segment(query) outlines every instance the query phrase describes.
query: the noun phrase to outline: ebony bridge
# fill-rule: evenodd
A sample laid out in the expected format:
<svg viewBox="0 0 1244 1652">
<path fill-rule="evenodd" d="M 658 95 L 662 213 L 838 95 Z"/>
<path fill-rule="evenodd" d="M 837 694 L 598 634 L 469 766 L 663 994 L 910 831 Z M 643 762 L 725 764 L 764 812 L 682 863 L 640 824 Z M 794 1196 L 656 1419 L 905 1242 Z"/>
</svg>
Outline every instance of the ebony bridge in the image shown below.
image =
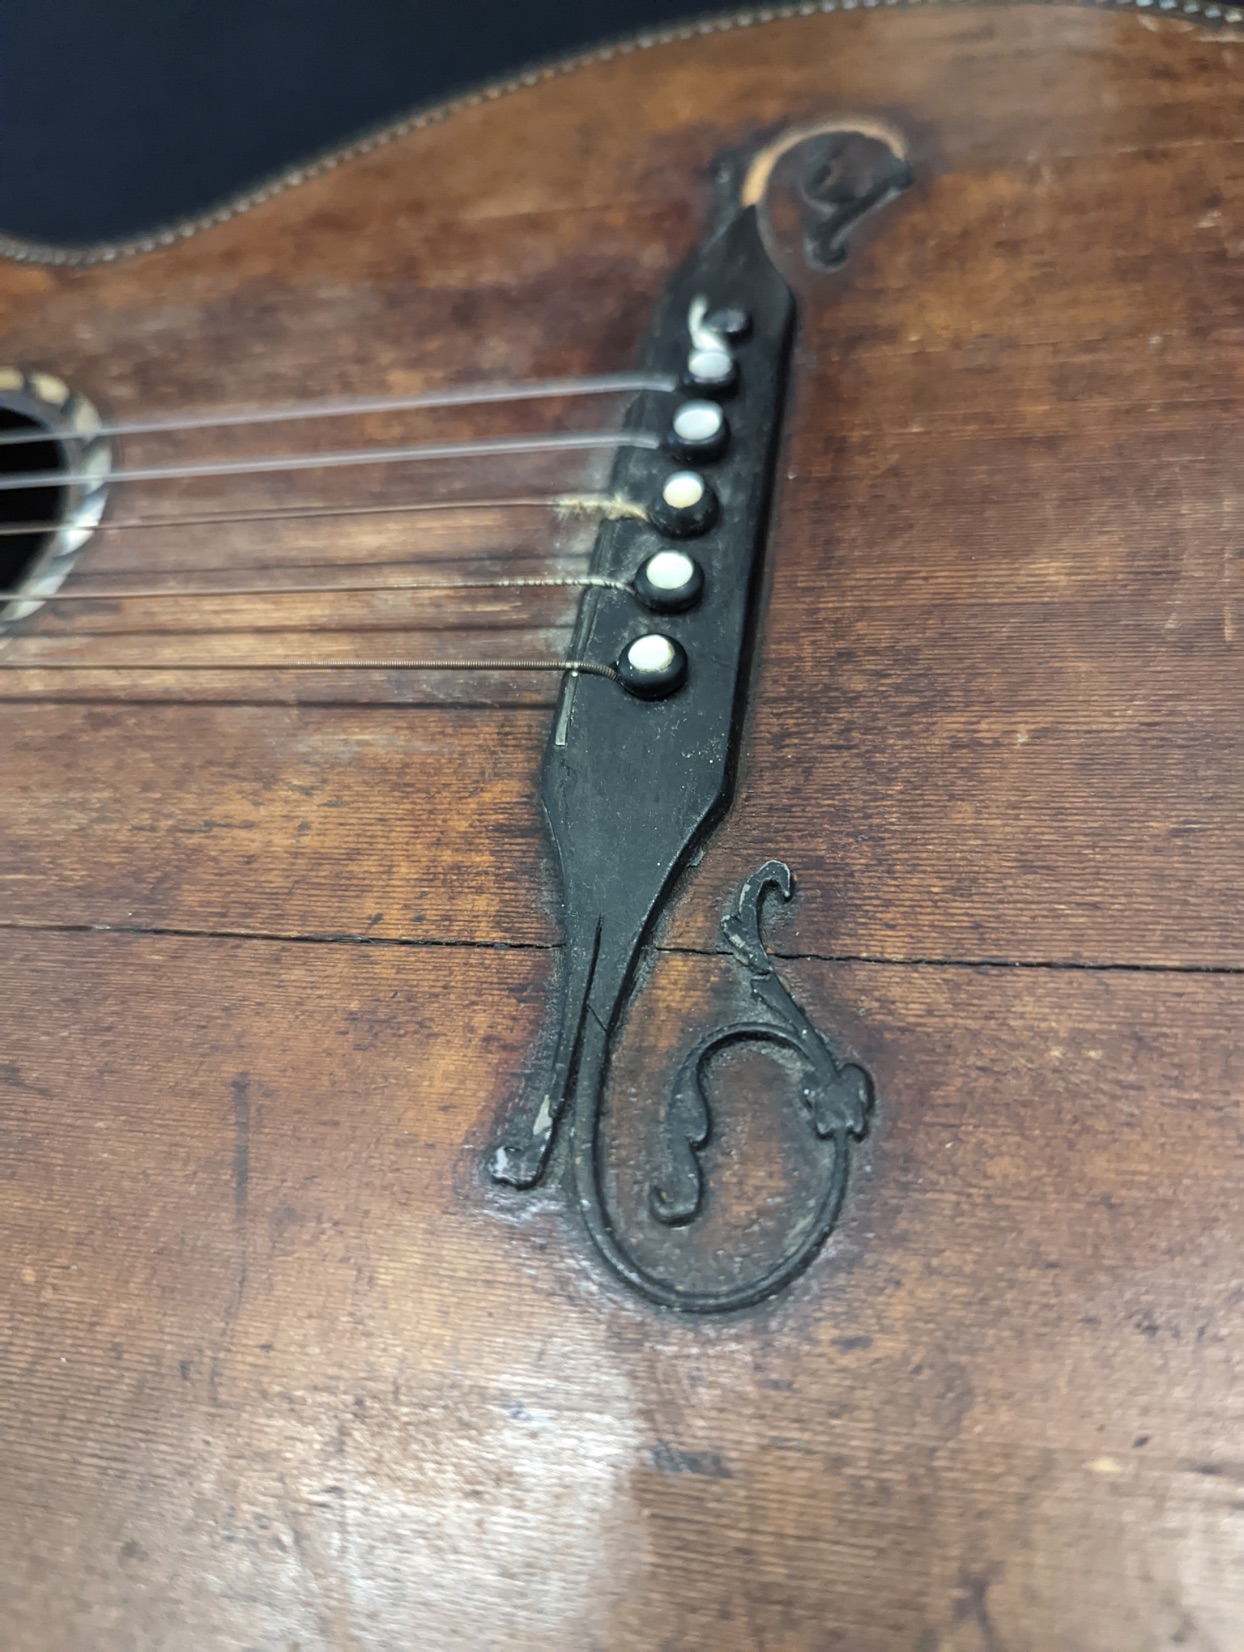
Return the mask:
<svg viewBox="0 0 1244 1652">
<path fill-rule="evenodd" d="M 647 507 L 601 525 L 591 567 L 600 582 L 582 598 L 572 655 L 579 660 L 616 663 L 617 679 L 571 672 L 565 678 L 543 769 L 543 800 L 562 873 L 565 930 L 559 1029 L 551 1060 L 509 1122 L 489 1164 L 494 1180 L 522 1191 L 540 1183 L 559 1149 L 567 1186 L 594 1244 L 617 1275 L 654 1303 L 682 1312 L 709 1313 L 746 1307 L 782 1288 L 812 1260 L 833 1226 L 846 1189 L 850 1143 L 866 1132 L 872 1084 L 861 1067 L 839 1062 L 778 979 L 761 938 L 761 904 L 772 894 L 791 900 L 794 876 L 782 862 L 768 862 L 744 883 L 722 924 L 727 947 L 748 974 L 759 1016 L 695 1036 L 672 1084 L 664 1122 L 664 1169 L 651 1186 L 649 1218 L 670 1230 L 694 1224 L 713 1194 L 700 1159 L 711 1138 L 710 1074 L 717 1057 L 748 1043 L 780 1056 L 820 1165 L 819 1184 L 777 1258 L 752 1276 L 709 1288 L 639 1260 L 609 1205 L 602 1124 L 612 1047 L 635 986 L 637 968 L 678 879 L 729 806 L 745 710 L 767 528 L 795 323 L 795 298 L 763 244 L 762 202 L 748 202 L 747 172 L 740 161 L 720 169 L 725 200 L 719 225 L 674 281 L 658 314 L 643 367 L 671 378 L 678 389 L 640 395 L 628 413 L 628 428 L 667 432 L 661 448 L 622 447 L 610 491 Z M 909 183 L 907 163 L 874 135 L 833 128 L 789 139 L 805 221 L 804 254 L 814 270 L 839 266 L 850 229 Z M 765 158 L 764 183 L 780 159 Z"/>
</svg>

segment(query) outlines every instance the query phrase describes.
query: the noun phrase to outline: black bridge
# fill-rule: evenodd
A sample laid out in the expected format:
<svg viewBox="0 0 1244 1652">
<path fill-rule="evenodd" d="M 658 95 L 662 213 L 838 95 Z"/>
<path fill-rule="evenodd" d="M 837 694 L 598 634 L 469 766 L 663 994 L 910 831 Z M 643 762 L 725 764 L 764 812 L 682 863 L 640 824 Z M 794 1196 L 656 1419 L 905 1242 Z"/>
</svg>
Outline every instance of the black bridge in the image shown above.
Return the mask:
<svg viewBox="0 0 1244 1652">
<path fill-rule="evenodd" d="M 780 439 L 796 309 L 791 291 L 764 248 L 758 207 L 734 202 L 707 243 L 679 274 L 661 307 L 643 366 L 677 381 L 677 391 L 643 393 L 629 411 L 627 427 L 666 433 L 661 449 L 622 448 L 610 484 L 614 497 L 644 507 L 604 522 L 597 536 L 591 571 L 603 580 L 582 599 L 572 657 L 615 665 L 618 677 L 572 673 L 565 677 L 543 769 L 543 798 L 563 877 L 565 943 L 560 986 L 560 1028 L 551 1063 L 511 1119 L 489 1163 L 494 1179 L 519 1190 L 542 1179 L 562 1137 L 566 1177 L 588 1232 L 615 1273 L 656 1304 L 686 1312 L 726 1311 L 754 1304 L 792 1280 L 816 1254 L 836 1219 L 846 1186 L 850 1142 L 866 1130 L 872 1087 L 863 1069 L 839 1063 L 777 978 L 762 942 L 759 915 L 767 894 L 792 898 L 793 874 L 771 861 L 744 884 L 722 925 L 728 948 L 748 972 L 760 1016 L 696 1037 L 675 1078 L 666 1116 L 667 1172 L 652 1188 L 651 1215 L 667 1227 L 695 1222 L 707 1198 L 699 1157 L 712 1132 L 706 1078 L 716 1055 L 748 1041 L 781 1049 L 795 1065 L 810 1141 L 832 1144 L 822 1186 L 781 1258 L 752 1279 L 713 1291 L 661 1276 L 633 1256 L 610 1210 L 604 1188 L 601 1117 L 612 1048 L 634 984 L 638 962 L 678 878 L 729 805 L 749 679 L 771 492 Z M 876 139 L 836 132 L 809 140 L 804 204 L 815 233 L 816 264 L 835 263 L 848 227 L 907 183 L 906 165 Z"/>
</svg>

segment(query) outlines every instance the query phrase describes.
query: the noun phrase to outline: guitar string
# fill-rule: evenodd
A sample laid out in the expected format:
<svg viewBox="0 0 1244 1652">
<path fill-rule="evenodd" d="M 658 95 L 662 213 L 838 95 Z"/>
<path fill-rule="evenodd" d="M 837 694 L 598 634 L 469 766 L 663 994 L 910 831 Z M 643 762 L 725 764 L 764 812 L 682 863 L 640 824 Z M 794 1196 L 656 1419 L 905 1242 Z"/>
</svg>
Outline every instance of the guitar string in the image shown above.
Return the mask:
<svg viewBox="0 0 1244 1652">
<path fill-rule="evenodd" d="M 0 591 L 0 603 L 37 603 L 41 606 L 100 601 L 183 599 L 200 600 L 299 595 L 369 594 L 520 589 L 592 588 L 630 590 L 632 586 L 600 575 L 493 575 L 359 581 L 359 569 L 410 567 L 410 557 L 395 556 L 347 561 L 305 558 L 239 567 L 235 565 L 172 569 L 170 576 L 281 572 L 291 576 L 312 567 L 340 572 L 346 577 L 340 581 L 292 584 L 223 584 L 138 586 L 92 585 L 90 569 L 80 571 L 88 584 L 42 592 L 37 581 L 29 586 Z M 470 502 L 482 507 L 505 503 L 552 507 L 561 515 L 647 519 L 646 509 L 617 495 L 562 495 L 536 499 Z M 480 560 L 540 556 L 538 550 L 486 549 L 478 553 Z M 108 569 L 106 577 L 151 576 L 150 567 L 134 568 Z M 397 511 L 453 508 L 452 504 L 391 507 Z M 372 508 L 364 507 L 330 514 L 370 514 Z M 562 551 L 561 557 L 576 560 L 576 554 Z M 386 514 L 390 507 L 375 507 L 375 513 Z M 168 526 L 182 526 L 180 519 L 170 519 Z M 205 520 L 232 521 L 229 515 Z"/>
<path fill-rule="evenodd" d="M 414 594 L 455 591 L 606 589 L 628 592 L 632 586 L 607 576 L 587 573 L 575 575 L 517 575 L 490 577 L 450 577 L 379 581 L 373 579 L 274 585 L 104 587 L 55 592 L 43 597 L 30 590 L 0 591 L 0 603 L 36 602 L 45 607 L 60 602 L 80 604 L 95 601 L 236 599 L 309 595 Z M 538 661 L 528 659 L 482 660 L 351 660 L 339 661 L 219 660 L 90 662 L 81 660 L 0 658 L 0 669 L 10 672 L 69 671 L 115 672 L 248 671 L 380 670 L 501 672 L 542 670 L 597 675 L 616 681 L 618 672 L 610 665 L 573 659 Z M 99 633 L 76 628 L 52 634 L 48 640 L 73 642 L 120 636 L 254 634 L 261 632 L 359 634 L 419 629 L 413 626 L 355 624 L 330 626 L 277 626 L 199 627 L 191 633 L 154 627 Z"/>
<path fill-rule="evenodd" d="M 226 525 L 242 523 L 424 513 L 476 513 L 496 510 L 529 509 L 549 510 L 562 517 L 605 515 L 645 515 L 642 507 L 619 496 L 586 493 L 580 494 L 485 497 L 429 500 L 362 506 L 312 504 L 261 510 L 243 510 L 158 518 L 104 519 L 91 530 L 93 537 L 101 534 L 141 530 Z M 0 538 L 55 532 L 65 525 L 60 519 L 0 524 Z"/>
<path fill-rule="evenodd" d="M 318 660 L 243 659 L 94 661 L 35 657 L 0 657 L 0 669 L 8 672 L 75 671 L 130 673 L 192 671 L 289 671 L 402 669 L 416 671 L 534 671 L 583 672 L 616 679 L 617 673 L 610 664 L 572 659 L 504 659 Z M 31 636 L 13 635 L 11 641 L 59 644 L 176 636 L 251 636 L 263 634 L 358 637 L 379 632 L 406 634 L 429 629 L 428 623 L 387 623 L 289 624 L 260 624 L 181 627 L 151 626 L 101 632 L 77 628 Z M 627 583 L 603 575 L 537 576 L 497 580 L 434 580 L 399 583 L 351 582 L 346 594 L 388 591 L 422 593 L 439 591 L 516 589 L 632 591 Z M 255 594 L 251 588 L 206 593 L 210 596 L 337 594 L 342 586 L 319 584 L 307 587 L 274 587 Z M 536 627 L 517 620 L 501 627 L 484 625 L 470 611 L 474 626 L 448 625 L 448 629 L 474 629 L 478 635 L 497 629 L 525 631 Z M 113 597 L 178 598 L 186 594 L 179 591 L 114 592 Z M 76 593 L 74 600 L 89 602 L 95 599 L 90 593 Z M 565 625 L 539 626 L 545 632 L 569 629 Z M 0 601 L 14 600 L 9 593 L 0 593 Z M 447 629 L 444 623 L 430 628 Z"/>
<path fill-rule="evenodd" d="M 301 556 L 287 561 L 210 563 L 199 565 L 179 565 L 169 573 L 187 577 L 298 575 L 330 573 L 361 577 L 365 571 L 386 569 L 408 573 L 413 566 L 429 570 L 444 566 L 455 569 L 478 563 L 488 565 L 498 560 L 510 563 L 541 563 L 551 559 L 559 568 L 564 564 L 577 566 L 590 558 L 589 549 L 566 547 L 548 550 L 517 546 L 493 550 L 483 550 L 454 554 L 421 554 L 415 559 L 395 549 L 392 554 L 354 558 L 344 561 L 336 557 Z M 108 568 L 108 578 L 147 578 L 160 571 L 147 565 Z M 56 592 L 39 593 L 33 586 L 22 589 L 20 600 L 47 602 L 55 601 Z M 83 581 L 104 577 L 103 571 L 75 570 L 74 589 Z"/>
<path fill-rule="evenodd" d="M 0 593 L 0 603 L 15 601 L 38 601 L 47 606 L 62 602 L 89 603 L 94 601 L 239 599 L 254 597 L 358 594 L 419 594 L 459 591 L 602 589 L 629 593 L 633 588 L 625 582 L 601 575 L 588 574 L 575 576 L 514 576 L 503 578 L 432 579 L 405 581 L 298 584 L 291 586 L 256 586 L 123 589 L 59 592 L 42 599 L 9 591 Z M 100 631 L 77 627 L 43 634 L 51 640 L 80 642 L 97 639 L 275 634 L 294 635 L 401 633 L 429 629 L 428 624 L 388 623 L 289 624 L 201 625 L 193 627 L 142 626 Z M 474 628 L 480 632 L 492 629 L 474 615 Z M 523 630 L 529 627 L 513 623 L 503 628 Z"/>
<path fill-rule="evenodd" d="M 313 454 L 271 455 L 260 458 L 212 461 L 193 465 L 138 467 L 107 472 L 85 471 L 42 471 L 0 475 L 0 491 L 137 482 L 165 481 L 402 463 L 602 448 L 628 447 L 656 452 L 662 440 L 649 432 L 631 431 L 544 434 L 490 438 L 392 448 L 371 448 Z"/>
<path fill-rule="evenodd" d="M 182 660 L 174 662 L 120 663 L 57 661 L 18 662 L 0 658 L 0 672 L 128 672 L 135 673 L 264 672 L 378 671 L 545 672 L 598 676 L 617 683 L 620 677 L 615 667 L 606 663 L 575 658 L 535 660 L 517 659 L 450 660 L 442 659 L 367 659 L 270 661 L 260 660 Z"/>
<path fill-rule="evenodd" d="M 38 602 L 45 605 L 106 601 L 180 599 L 236 599 L 260 596 L 301 596 L 315 594 L 411 593 L 462 590 L 491 590 L 541 588 L 592 588 L 630 591 L 629 584 L 606 576 L 587 574 L 576 576 L 514 576 L 491 578 L 420 579 L 407 581 L 327 583 L 274 585 L 159 587 L 110 587 L 84 590 L 60 590 L 41 597 L 37 591 L 0 590 L 0 602 Z"/>
<path fill-rule="evenodd" d="M 31 428 L 0 432 L 0 447 L 77 439 L 80 444 L 110 436 L 155 434 L 558 397 L 677 389 L 676 380 L 666 375 L 614 374 L 591 377 L 482 385 L 406 395 L 185 414 L 99 423 L 81 432 Z M 106 475 L 108 482 L 152 482 L 596 448 L 658 450 L 662 441 L 646 432 L 623 431 L 501 437 L 406 446 L 122 468 Z M 538 672 L 620 678 L 614 665 L 579 658 L 258 660 L 189 659 L 140 663 L 54 659 L 19 660 L 0 657 L 0 671 L 74 673 L 365 672 Z M 628 584 L 599 575 L 345 581 L 284 586 L 101 588 L 50 594 L 48 600 L 70 602 L 234 598 L 468 590 L 602 589 L 631 590 Z M 552 508 L 560 513 L 602 516 L 646 515 L 642 508 L 604 496 L 557 495 L 506 501 L 500 508 Z M 96 485 L 106 478 L 91 467 L 0 475 L 0 492 Z M 305 509 L 301 511 L 211 513 L 204 521 L 274 520 L 288 515 L 361 514 L 378 507 Z M 435 501 L 410 503 L 406 509 L 497 509 L 499 501 Z M 9 534 L 55 531 L 59 524 L 39 530 L 29 524 L 8 523 L 0 531 Z M 33 592 L 0 592 L 0 603 L 39 599 Z M 69 631 L 70 640 L 93 634 Z M 188 525 L 185 516 L 168 525 Z M 134 525 L 156 525 L 150 518 Z"/>
<path fill-rule="evenodd" d="M 130 420 L 103 422 L 81 428 L 29 428 L 0 431 L 0 447 L 52 441 L 80 442 L 125 435 L 178 433 L 183 431 L 245 426 L 310 419 L 355 417 L 376 413 L 473 406 L 508 402 L 608 394 L 632 394 L 646 391 L 673 392 L 678 382 L 670 375 L 623 372 L 606 374 L 523 381 L 496 382 L 381 397 L 299 402 L 284 405 L 198 411 Z"/>
<path fill-rule="evenodd" d="M 61 592 L 42 599 L 15 592 L 0 592 L 0 603 L 35 600 L 46 606 L 61 602 L 89 603 L 93 601 L 239 599 L 253 597 L 393 593 L 414 595 L 448 591 L 544 590 L 595 589 L 630 593 L 634 588 L 626 582 L 603 575 L 587 574 L 571 576 L 510 576 L 502 578 L 453 578 L 263 586 L 148 588 Z M 427 625 L 388 623 L 288 624 L 259 624 L 182 627 L 152 626 L 100 631 L 78 628 L 43 634 L 43 639 L 55 643 L 176 636 L 281 635 L 363 635 L 428 630 Z M 178 662 L 103 662 L 45 661 L 38 659 L 0 661 L 8 670 L 75 669 L 134 671 L 178 669 Z M 537 670 L 536 662 L 434 662 L 423 660 L 409 663 L 412 669 Z M 218 669 L 260 669 L 259 662 L 214 662 Z M 549 662 L 548 669 L 573 670 L 583 662 Z M 498 627 L 487 627 L 475 616 L 475 631 L 482 632 Z M 298 666 L 271 661 L 273 669 L 294 669 Z M 186 669 L 211 669 L 208 662 L 190 664 Z M 502 629 L 530 629 L 513 623 Z M 611 668 L 597 674 L 617 676 Z M 545 631 L 567 628 L 544 626 Z M 354 668 L 369 668 L 360 661 Z"/>
<path fill-rule="evenodd" d="M 453 458 L 601 446 L 659 449 L 661 440 L 645 432 L 619 432 L 490 439 L 417 446 L 393 450 L 370 449 L 323 455 L 300 455 L 179 467 L 147 467 L 111 473 L 110 481 L 166 480 L 173 477 L 233 475 L 350 464 L 391 463 L 430 458 Z M 519 672 L 540 671 L 594 675 L 617 681 L 618 673 L 611 664 L 574 659 L 536 660 L 357 659 L 312 661 L 200 660 L 141 662 L 89 662 L 58 659 L 24 660 L 0 659 L 0 669 L 9 672 L 87 672 L 350 671 L 398 670 L 407 671 Z M 0 594 L 0 601 L 125 600 L 141 595 L 160 598 L 193 595 L 197 601 L 214 597 L 406 590 L 412 591 L 565 588 L 630 589 L 624 583 L 599 576 L 509 576 L 505 578 L 369 582 L 352 581 L 297 590 L 286 587 L 187 588 L 134 591 L 52 593 L 44 600 L 32 591 Z M 513 501 L 514 506 L 552 508 L 564 514 L 646 516 L 642 508 L 624 500 L 598 495 L 547 495 Z M 52 472 L 0 477 L 1 489 L 99 480 L 93 473 Z M 208 520 L 270 517 L 281 513 L 212 513 Z M 417 501 L 407 508 L 455 509 L 455 501 Z M 459 508 L 496 509 L 496 500 L 459 501 Z M 340 514 L 384 513 L 387 507 L 345 508 Z M 65 635 L 71 640 L 97 635 L 72 630 Z M 334 630 L 399 629 L 395 627 L 338 627 Z M 246 627 L 242 631 L 261 629 L 305 630 L 314 628 Z M 186 518 L 171 519 L 169 525 L 184 525 Z"/>
<path fill-rule="evenodd" d="M 36 588 L 0 592 L 0 602 L 87 603 L 94 601 L 243 599 L 247 598 L 318 595 L 414 594 L 453 591 L 467 592 L 611 589 L 628 592 L 632 587 L 621 581 L 596 574 L 476 576 L 376 580 L 352 577 L 350 564 L 321 564 L 345 571 L 346 579 L 298 583 L 293 585 L 257 584 L 122 587 L 113 585 L 53 592 L 41 598 Z M 75 670 L 126 672 L 191 670 L 366 670 L 383 668 L 436 671 L 577 671 L 617 678 L 612 666 L 572 660 L 533 661 L 527 660 L 295 661 L 98 662 L 8 659 L 0 662 L 6 671 Z M 162 626 L 98 633 L 75 628 L 52 634 L 53 640 L 84 641 L 104 637 L 182 634 L 254 634 L 258 632 L 364 634 L 377 631 L 408 631 L 427 627 L 386 625 L 200 627 L 190 632 Z M 551 506 L 563 513 L 647 517 L 643 508 L 612 495 L 554 495 L 521 502 Z"/>
</svg>

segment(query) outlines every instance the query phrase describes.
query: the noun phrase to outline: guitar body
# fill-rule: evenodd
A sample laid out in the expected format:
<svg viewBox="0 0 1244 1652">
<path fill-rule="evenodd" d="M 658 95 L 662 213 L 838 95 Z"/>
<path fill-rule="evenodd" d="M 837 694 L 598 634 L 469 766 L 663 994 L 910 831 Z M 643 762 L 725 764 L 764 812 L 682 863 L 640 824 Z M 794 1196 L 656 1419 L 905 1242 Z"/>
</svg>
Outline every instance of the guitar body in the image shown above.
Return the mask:
<svg viewBox="0 0 1244 1652">
<path fill-rule="evenodd" d="M 603 52 L 421 118 L 144 246 L 73 255 L 9 244 L 0 273 L 0 365 L 54 374 L 111 420 L 633 368 L 667 290 L 711 232 L 723 189 L 751 189 L 768 256 L 793 298 L 793 339 L 729 774 L 699 836 L 652 875 L 665 881 L 606 1027 L 595 1156 L 630 1277 L 581 1217 L 569 1111 L 532 1186 L 502 1185 L 489 1169 L 556 1043 L 570 935 L 567 853 L 542 802 L 561 687 L 556 674 L 260 670 L 246 660 L 561 657 L 572 644 L 577 590 L 293 597 L 43 604 L 4 632 L 0 972 L 0 1640 L 9 1652 L 381 1652 L 449 1648 L 692 1652 L 1239 1652 L 1244 1645 L 1241 1359 L 1244 674 L 1244 206 L 1239 15 L 1023 6 L 760 14 Z M 584 448 L 402 468 L 118 481 L 63 590 L 156 580 L 584 567 L 598 524 L 535 508 L 385 513 L 396 498 L 592 494 L 610 488 L 609 454 Z M 818 260 L 787 139 L 849 124 L 902 158 L 911 180 Z M 598 428 L 604 410 L 561 402 L 366 416 L 368 441 Z M 114 468 L 340 446 L 340 431 L 242 427 L 122 437 Z M 694 1312 L 690 1294 L 747 1290 L 817 1204 L 812 1149 L 843 1172 L 808 1254 L 740 1305 Z M 802 1075 L 818 1050 L 859 1111 L 824 1123 Z M 671 1118 L 700 1203 L 675 1213 L 664 1170 Z M 618 843 L 643 833 L 658 788 L 617 823 Z M 791 890 L 747 884 L 773 861 L 792 870 Z M 220 671 L 158 672 L 190 654 Z"/>
</svg>

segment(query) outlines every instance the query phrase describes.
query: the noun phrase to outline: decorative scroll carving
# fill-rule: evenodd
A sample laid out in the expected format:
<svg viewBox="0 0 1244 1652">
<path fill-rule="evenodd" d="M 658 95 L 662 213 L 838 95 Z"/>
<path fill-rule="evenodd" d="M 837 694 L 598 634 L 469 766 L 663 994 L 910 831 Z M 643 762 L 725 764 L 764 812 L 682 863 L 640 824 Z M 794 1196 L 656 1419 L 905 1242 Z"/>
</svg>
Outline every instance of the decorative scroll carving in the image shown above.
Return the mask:
<svg viewBox="0 0 1244 1652">
<path fill-rule="evenodd" d="M 784 1288 L 812 1262 L 835 1225 L 846 1191 L 852 1142 L 865 1136 L 873 1103 L 873 1083 L 863 1067 L 839 1060 L 775 972 L 761 935 L 761 907 L 772 893 L 789 902 L 794 893 L 794 877 L 785 862 L 767 861 L 742 884 L 721 923 L 722 933 L 733 956 L 748 973 L 752 997 L 768 1014 L 766 1018 L 729 1023 L 699 1040 L 680 1064 L 663 1120 L 665 1166 L 650 1188 L 650 1213 L 665 1229 L 685 1227 L 699 1219 L 710 1196 L 700 1158 L 713 1133 L 707 1080 L 714 1061 L 734 1046 L 765 1045 L 794 1057 L 802 1070 L 792 1101 L 805 1112 L 808 1140 L 829 1145 L 818 1182 L 792 1224 L 792 1236 L 781 1253 L 751 1277 L 716 1288 L 693 1285 L 641 1261 L 609 1207 L 603 1174 L 600 1117 L 609 1063 L 611 1036 L 589 1015 L 577 1028 L 578 1067 L 573 1088 L 567 1168 L 578 1207 L 592 1239 L 611 1268 L 636 1291 L 659 1306 L 702 1315 L 752 1306 Z M 560 1118 L 546 1094 L 527 1140 L 501 1145 L 493 1156 L 493 1175 L 500 1181 L 529 1187 L 542 1178 Z M 765 1097 L 765 1105 L 781 1105 L 781 1098 Z"/>
<path fill-rule="evenodd" d="M 847 239 L 864 215 L 888 202 L 912 184 L 910 164 L 878 135 L 852 130 L 829 132 L 809 143 L 810 155 L 798 189 L 804 208 L 804 251 L 811 268 L 829 272 L 844 262 L 848 254 Z"/>
<path fill-rule="evenodd" d="M 772 1020 L 739 1022 L 714 1031 L 691 1049 L 678 1072 L 667 1111 L 669 1168 L 666 1177 L 651 1188 L 653 1216 L 669 1227 L 690 1223 L 700 1214 L 705 1186 L 699 1157 L 709 1141 L 712 1125 L 706 1078 L 714 1059 L 735 1045 L 772 1045 L 795 1053 L 805 1068 L 799 1095 L 815 1136 L 834 1143 L 833 1173 L 814 1226 L 817 1235 L 808 1257 L 822 1244 L 837 1216 L 845 1183 L 850 1139 L 864 1136 L 872 1101 L 872 1082 L 863 1067 L 839 1062 L 775 973 L 760 932 L 760 911 L 767 893 L 775 890 L 784 902 L 793 898 L 794 878 L 788 865 L 771 860 L 745 881 L 720 926 L 728 947 L 748 973 L 753 997 L 772 1013 Z M 772 1269 L 774 1290 L 787 1280 L 785 1258 Z"/>
<path fill-rule="evenodd" d="M 828 272 L 839 268 L 847 258 L 850 240 L 866 218 L 887 205 L 910 186 L 914 178 L 903 135 L 884 121 L 860 117 L 830 119 L 784 132 L 748 159 L 740 184 L 740 200 L 759 209 L 766 245 L 779 263 L 789 248 L 800 241 L 806 264 L 815 271 Z"/>
</svg>

